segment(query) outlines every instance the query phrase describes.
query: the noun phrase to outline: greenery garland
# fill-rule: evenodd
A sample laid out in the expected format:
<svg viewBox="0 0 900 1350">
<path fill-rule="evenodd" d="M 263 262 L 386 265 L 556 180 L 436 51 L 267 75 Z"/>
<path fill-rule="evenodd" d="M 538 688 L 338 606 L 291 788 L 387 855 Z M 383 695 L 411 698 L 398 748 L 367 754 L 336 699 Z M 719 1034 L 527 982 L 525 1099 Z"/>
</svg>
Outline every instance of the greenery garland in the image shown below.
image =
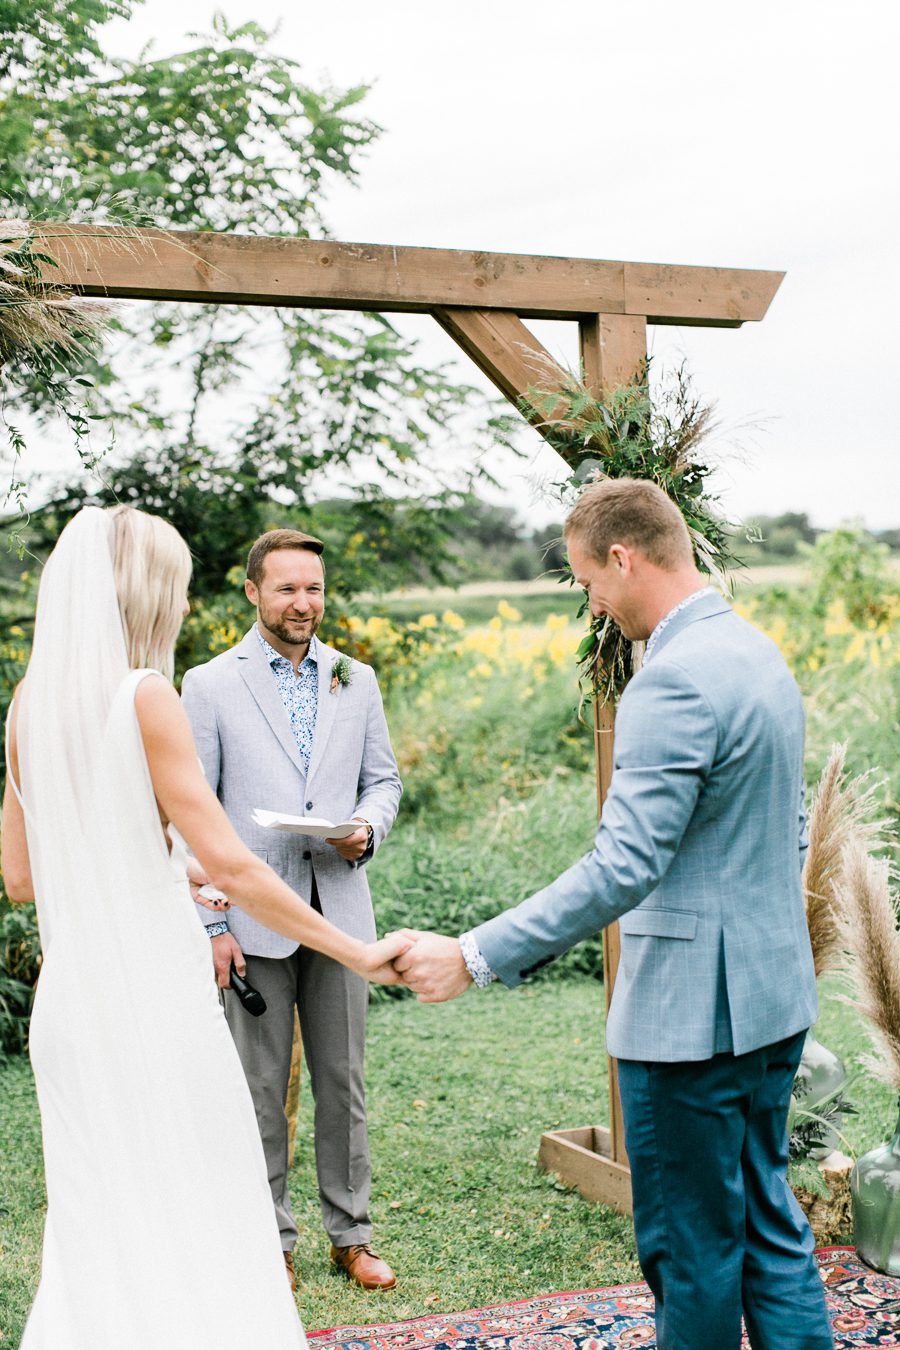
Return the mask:
<svg viewBox="0 0 900 1350">
<path fill-rule="evenodd" d="M 597 398 L 582 379 L 567 370 L 561 380 L 558 365 L 543 367 L 544 378 L 519 401 L 521 410 L 572 469 L 572 476 L 561 485 L 566 498 L 592 481 L 625 477 L 651 480 L 666 492 L 683 516 L 690 532 L 697 566 L 731 593 L 730 570 L 742 564 L 732 549 L 732 533 L 719 508 L 719 499 L 705 484 L 711 468 L 701 450 L 714 428 L 713 407 L 696 396 L 684 363 L 664 381 L 651 402 L 648 359 L 635 382 Z M 594 619 L 576 654 L 583 697 L 603 705 L 618 698 L 633 673 L 639 668 L 644 644 L 631 643 L 609 616 Z M 574 584 L 571 570 L 561 580 Z M 578 615 L 587 611 L 586 599 Z"/>
</svg>

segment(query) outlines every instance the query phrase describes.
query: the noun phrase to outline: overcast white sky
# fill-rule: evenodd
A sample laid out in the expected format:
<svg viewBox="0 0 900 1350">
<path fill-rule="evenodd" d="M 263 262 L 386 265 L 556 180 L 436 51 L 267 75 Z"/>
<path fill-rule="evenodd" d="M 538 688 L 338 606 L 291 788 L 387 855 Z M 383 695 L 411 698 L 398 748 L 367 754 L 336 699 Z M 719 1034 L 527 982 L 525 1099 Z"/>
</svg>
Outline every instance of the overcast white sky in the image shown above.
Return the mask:
<svg viewBox="0 0 900 1350">
<path fill-rule="evenodd" d="M 740 516 L 804 509 L 822 527 L 856 516 L 873 528 L 900 524 L 898 336 L 900 297 L 896 7 L 887 0 L 731 0 L 539 0 L 342 0 L 329 6 L 276 0 L 146 0 L 129 24 L 111 24 L 103 41 L 107 51 L 132 57 L 151 39 L 157 56 L 183 48 L 187 31 L 206 29 L 214 9 L 280 29 L 273 45 L 302 64 L 306 79 L 340 85 L 374 82 L 365 110 L 386 130 L 364 163 L 360 188 L 333 190 L 327 212 L 333 235 L 344 240 L 786 270 L 787 276 L 764 321 L 735 330 L 651 328 L 656 363 L 686 357 L 702 393 L 717 400 L 723 428 L 720 449 L 739 442 L 743 455 L 728 459 L 720 480 L 727 509 Z M 468 378 L 475 371 L 426 316 L 402 321 L 436 360 L 457 355 Z M 549 347 L 572 362 L 576 356 L 574 324 L 534 325 Z M 516 474 L 541 476 L 556 462 L 547 450 Z M 525 478 L 516 485 L 516 500 L 526 508 L 531 495 Z"/>
</svg>

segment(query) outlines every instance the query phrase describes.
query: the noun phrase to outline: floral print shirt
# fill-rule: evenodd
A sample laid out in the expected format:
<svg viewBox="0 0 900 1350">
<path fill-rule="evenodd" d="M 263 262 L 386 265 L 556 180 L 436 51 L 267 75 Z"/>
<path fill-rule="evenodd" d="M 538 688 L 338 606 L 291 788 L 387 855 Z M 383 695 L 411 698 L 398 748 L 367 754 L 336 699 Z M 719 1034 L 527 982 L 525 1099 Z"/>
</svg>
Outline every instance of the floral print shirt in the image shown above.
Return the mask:
<svg viewBox="0 0 900 1350">
<path fill-rule="evenodd" d="M 275 677 L 280 697 L 288 716 L 304 769 L 308 773 L 315 730 L 318 698 L 318 644 L 315 635 L 311 640 L 308 653 L 295 675 L 292 662 L 278 653 L 262 635 L 257 627 L 255 631 Z"/>
</svg>

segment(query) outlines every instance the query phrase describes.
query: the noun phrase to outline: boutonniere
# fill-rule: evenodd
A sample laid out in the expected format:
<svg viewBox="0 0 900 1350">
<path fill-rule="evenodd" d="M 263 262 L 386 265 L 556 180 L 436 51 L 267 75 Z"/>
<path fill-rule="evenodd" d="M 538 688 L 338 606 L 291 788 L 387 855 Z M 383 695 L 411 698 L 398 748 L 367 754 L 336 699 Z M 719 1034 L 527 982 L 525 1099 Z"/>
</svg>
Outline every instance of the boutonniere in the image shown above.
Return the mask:
<svg viewBox="0 0 900 1350">
<path fill-rule="evenodd" d="M 340 685 L 348 686 L 351 682 L 352 672 L 351 659 L 344 654 L 335 659 L 331 672 L 330 693 L 335 693 Z"/>
</svg>

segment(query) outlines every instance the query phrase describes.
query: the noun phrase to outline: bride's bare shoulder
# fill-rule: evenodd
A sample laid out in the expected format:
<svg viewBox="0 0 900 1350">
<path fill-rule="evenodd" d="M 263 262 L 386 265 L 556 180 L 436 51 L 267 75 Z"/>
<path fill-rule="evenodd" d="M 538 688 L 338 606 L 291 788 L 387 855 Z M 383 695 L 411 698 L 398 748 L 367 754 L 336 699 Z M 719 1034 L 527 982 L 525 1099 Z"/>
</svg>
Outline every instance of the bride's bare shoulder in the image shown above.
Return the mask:
<svg viewBox="0 0 900 1350">
<path fill-rule="evenodd" d="M 179 696 L 172 685 L 165 677 L 154 672 L 140 681 L 135 692 L 134 700 L 137 717 L 144 738 L 180 730 L 187 722 Z"/>
</svg>

